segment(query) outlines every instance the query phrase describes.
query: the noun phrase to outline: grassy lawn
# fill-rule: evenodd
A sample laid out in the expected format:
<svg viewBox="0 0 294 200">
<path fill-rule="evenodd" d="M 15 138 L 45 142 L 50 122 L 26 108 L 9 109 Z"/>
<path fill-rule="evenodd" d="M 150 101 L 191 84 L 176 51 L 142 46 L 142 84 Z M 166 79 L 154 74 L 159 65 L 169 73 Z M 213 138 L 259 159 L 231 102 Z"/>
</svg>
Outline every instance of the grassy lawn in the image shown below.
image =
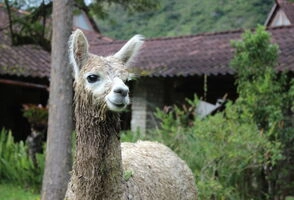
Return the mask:
<svg viewBox="0 0 294 200">
<path fill-rule="evenodd" d="M 24 189 L 19 186 L 15 186 L 11 184 L 0 183 L 0 199 L 3 200 L 38 200 L 40 199 L 40 195 Z"/>
</svg>

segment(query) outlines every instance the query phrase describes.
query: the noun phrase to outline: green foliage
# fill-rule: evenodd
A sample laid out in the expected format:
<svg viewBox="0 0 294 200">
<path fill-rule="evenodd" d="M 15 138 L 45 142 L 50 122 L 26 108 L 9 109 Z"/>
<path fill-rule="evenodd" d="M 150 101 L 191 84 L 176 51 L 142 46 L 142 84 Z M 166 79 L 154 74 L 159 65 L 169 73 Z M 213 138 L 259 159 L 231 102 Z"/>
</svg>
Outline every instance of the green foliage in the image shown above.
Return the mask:
<svg viewBox="0 0 294 200">
<path fill-rule="evenodd" d="M 38 7 L 35 6 L 36 2 L 32 3 L 32 2 L 29 3 L 25 1 L 14 1 L 4 0 L 5 6 L 7 11 L 9 22 L 9 28 L 11 39 L 13 45 L 34 44 L 38 44 L 44 49 L 50 51 L 51 47 L 50 44 L 50 39 L 48 35 L 45 34 L 48 32 L 48 25 L 47 21 L 52 11 L 52 3 L 45 3 L 44 1 L 40 2 Z M 20 14 L 16 9 L 23 9 L 26 8 L 28 12 L 23 12 Z"/>
<path fill-rule="evenodd" d="M 255 197 L 251 193 L 256 189 L 251 186 L 254 176 L 251 172 L 261 168 L 264 162 L 274 163 L 281 158 L 280 149 L 280 142 L 271 143 L 268 135 L 262 134 L 254 123 L 248 117 L 246 113 L 240 115 L 238 112 L 238 106 L 228 102 L 225 112 L 220 113 L 203 120 L 195 119 L 193 126 L 189 127 L 182 123 L 177 123 L 177 125 L 164 130 L 159 130 L 158 135 L 175 134 L 170 138 L 177 138 L 172 144 L 168 144 L 183 158 L 186 159 L 189 165 L 192 169 L 195 175 L 196 180 L 196 184 L 199 190 L 199 195 L 200 199 L 206 199 L 210 197 L 217 199 L 247 199 Z M 165 124 L 173 124 L 170 117 L 166 118 L 161 118 L 164 128 Z M 265 155 L 268 154 L 273 155 L 269 160 Z M 184 113 L 176 112 L 178 116 L 183 116 Z M 166 138 L 161 142 L 172 141 Z"/>
<path fill-rule="evenodd" d="M 124 170 L 123 176 L 123 180 L 127 181 L 132 177 L 134 172 L 131 170 L 126 170 L 125 172 Z"/>
<path fill-rule="evenodd" d="M 23 116 L 30 122 L 28 123 L 34 124 L 38 124 L 46 126 L 47 125 L 48 117 L 48 108 L 41 105 L 25 104 L 23 106 Z"/>
<path fill-rule="evenodd" d="M 11 132 L 6 131 L 3 129 L 0 133 L 0 178 L 1 182 L 12 182 L 21 186 L 28 187 L 38 190 L 41 185 L 42 178 L 44 166 L 44 155 L 40 154 L 37 154 L 37 162 L 38 166 L 36 168 L 32 161 L 27 154 L 27 147 L 22 141 L 18 143 L 14 141 L 14 139 Z"/>
<path fill-rule="evenodd" d="M 258 78 L 263 75 L 264 72 L 268 70 L 272 70 L 276 63 L 278 54 L 278 46 L 270 42 L 271 37 L 267 31 L 265 31 L 265 27 L 259 25 L 254 32 L 247 30 L 242 34 L 240 41 L 233 41 L 232 45 L 236 50 L 235 55 L 231 63 L 232 67 L 236 70 L 238 77 L 238 83 L 242 83 L 242 82 Z"/>
<path fill-rule="evenodd" d="M 238 0 L 220 0 L 222 1 L 208 0 L 204 1 L 200 0 L 183 0 L 179 1 L 175 0 L 159 0 L 159 8 L 155 10 L 149 10 L 131 15 L 122 7 L 118 5 L 111 5 L 107 10 L 109 17 L 101 20 L 98 19 L 98 26 L 103 34 L 118 39 L 128 39 L 133 35 L 137 33 L 143 34 L 147 37 L 160 37 L 186 35 L 207 32 L 224 31 L 242 28 L 254 28 L 258 23 L 263 24 L 274 2 L 273 0 L 249 0 L 244 3 L 244 1 Z"/>
<path fill-rule="evenodd" d="M 33 1 L 35 2 L 20 1 L 0 0 L 0 2 L 4 2 L 6 7 L 9 18 L 9 29 L 12 42 L 13 45 L 33 44 L 37 44 L 49 52 L 51 50 L 50 39 L 50 34 L 48 34 L 52 29 L 49 18 L 52 14 L 52 8 L 53 2 L 52 0 L 44 1 Z M 94 16 L 100 19 L 104 19 L 109 16 L 108 12 L 108 8 L 113 5 L 118 5 L 122 8 L 130 13 L 133 13 L 156 9 L 158 5 L 157 1 L 153 0 L 94 0 L 91 4 L 87 6 L 83 0 L 75 0 L 74 3 L 76 9 L 78 10 L 72 11 L 76 14 L 83 10 L 87 14 L 91 23 L 96 24 L 91 16 Z M 21 14 L 15 11 L 15 9 L 19 9 L 28 11 Z M 96 26 L 93 27 L 96 31 L 100 31 Z"/>
<path fill-rule="evenodd" d="M 239 96 L 236 102 L 239 108 L 239 112 L 247 111 L 251 116 L 253 121 L 263 133 L 269 135 L 272 142 L 281 142 L 283 149 L 283 154 L 285 159 L 281 160 L 277 163 L 264 163 L 264 175 L 263 179 L 267 182 L 264 187 L 263 191 L 269 198 L 273 198 L 279 194 L 278 190 L 284 187 L 288 188 L 290 183 L 281 180 L 288 176 L 291 176 L 293 169 L 293 157 L 294 149 L 291 144 L 294 141 L 292 136 L 294 132 L 293 123 L 290 118 L 293 117 L 293 91 L 294 83 L 293 78 L 284 74 L 278 74 L 274 68 L 277 64 L 278 50 L 278 46 L 271 43 L 271 39 L 270 35 L 263 26 L 258 26 L 255 32 L 247 31 L 242 35 L 242 40 L 232 42 L 233 47 L 237 50 L 231 64 L 237 73 L 237 89 Z M 269 154 L 269 157 L 273 156 Z"/>
<path fill-rule="evenodd" d="M 99 17 L 100 12 L 101 13 L 105 13 L 107 15 L 108 15 L 106 9 L 113 4 L 122 6 L 127 11 L 132 13 L 146 11 L 151 10 L 157 7 L 158 6 L 158 2 L 154 0 L 123 0 L 125 1 L 117 0 L 102 0 L 104 1 L 98 0 L 94 0 L 92 4 L 89 5 L 90 9 L 93 12 L 98 14 Z M 84 1 L 79 0 L 75 1 L 77 2 L 81 5 L 84 4 Z"/>
<path fill-rule="evenodd" d="M 3 200 L 40 200 L 40 195 L 33 192 L 34 191 L 26 190 L 17 185 L 4 183 L 0 183 L 0 199 Z"/>
<path fill-rule="evenodd" d="M 238 101 L 245 106 L 247 106 L 253 114 L 260 128 L 269 128 L 272 123 L 280 121 L 282 118 L 282 110 L 284 98 L 283 92 L 283 80 L 277 78 L 277 74 L 274 70 L 278 54 L 278 46 L 270 43 L 270 35 L 265 30 L 263 26 L 259 26 L 254 33 L 247 31 L 242 35 L 242 41 L 233 41 L 233 46 L 236 50 L 235 56 L 231 63 L 232 67 L 237 71 L 237 88 L 239 95 Z"/>
<path fill-rule="evenodd" d="M 159 129 L 152 131 L 147 135 L 140 138 L 154 140 L 164 143 L 176 152 L 180 157 L 186 161 L 194 173 L 199 196 L 199 199 L 243 199 L 258 198 L 258 188 L 253 186 L 256 182 L 252 184 L 256 178 L 255 172 L 261 168 L 265 162 L 275 164 L 281 157 L 281 144 L 278 142 L 271 142 L 268 135 L 261 132 L 245 110 L 242 115 L 238 111 L 238 105 L 229 102 L 226 107 L 225 111 L 201 120 L 195 116 L 191 117 L 193 109 L 199 104 L 196 98 L 194 101 L 189 101 L 190 106 L 186 106 L 180 107 L 174 106 L 172 110 L 167 113 L 165 111 L 157 110 L 156 115 L 160 120 L 161 124 Z M 270 159 L 265 155 L 271 155 Z M 129 135 L 127 139 L 131 139 Z"/>
</svg>

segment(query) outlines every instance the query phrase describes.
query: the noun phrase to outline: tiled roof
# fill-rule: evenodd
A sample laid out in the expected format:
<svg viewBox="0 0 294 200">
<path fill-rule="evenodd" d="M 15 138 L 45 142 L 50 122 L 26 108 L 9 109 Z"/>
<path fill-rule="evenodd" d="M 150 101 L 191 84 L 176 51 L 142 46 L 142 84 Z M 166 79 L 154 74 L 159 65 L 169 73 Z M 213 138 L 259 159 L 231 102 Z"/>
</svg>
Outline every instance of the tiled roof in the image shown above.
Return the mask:
<svg viewBox="0 0 294 200">
<path fill-rule="evenodd" d="M 151 39 L 147 39 L 143 46 L 141 53 L 137 60 L 133 64 L 133 68 L 142 75 L 167 77 L 200 75 L 204 74 L 211 75 L 219 75 L 232 74 L 235 72 L 228 66 L 233 54 L 233 50 L 230 45 L 230 41 L 239 39 L 243 31 L 234 31 L 215 33 L 175 37 Z M 0 74 L 13 75 L 31 77 L 49 78 L 50 74 L 50 54 L 39 47 L 35 45 L 13 46 L 10 45 L 8 36 L 3 34 L 3 31 L 0 31 Z M 279 44 L 280 48 L 280 53 L 278 63 L 277 70 L 282 71 L 287 70 L 294 71 L 294 26 L 277 27 L 268 29 L 272 33 L 273 41 Z M 125 43 L 125 41 L 112 41 L 100 38 L 96 35 L 90 33 L 86 33 L 90 43 L 90 52 L 100 55 L 111 55 L 120 49 Z"/>
<path fill-rule="evenodd" d="M 133 64 L 135 71 L 139 71 L 140 74 L 150 76 L 160 76 L 164 77 L 183 76 L 189 76 L 206 74 L 209 75 L 219 75 L 232 74 L 235 72 L 229 67 L 229 63 L 233 55 L 233 47 L 232 49 L 229 41 L 239 39 L 243 31 L 239 30 L 238 31 L 234 31 L 215 33 L 186 36 L 165 38 L 150 39 L 145 41 L 139 57 Z M 286 26 L 284 27 L 270 28 L 269 30 L 273 38 L 273 42 L 277 42 L 280 48 L 280 52 L 277 69 L 279 71 L 289 70 L 294 72 L 294 26 Z M 125 41 L 116 41 L 109 43 L 102 43 L 94 45 L 90 43 L 90 51 L 99 55 L 109 55 L 114 53 L 122 47 Z"/>
<path fill-rule="evenodd" d="M 4 5 L 0 3 L 0 75 L 13 75 L 17 76 L 28 77 L 49 78 L 50 74 L 50 53 L 44 50 L 37 45 L 31 45 L 11 46 L 11 40 L 9 36 L 8 27 L 8 19 L 6 11 Z M 112 39 L 90 31 L 83 31 L 91 44 L 98 44 L 104 42 L 112 41 Z M 23 14 L 22 11 L 17 10 L 17 14 Z"/>
<path fill-rule="evenodd" d="M 31 45 L 11 46 L 10 38 L 6 30 L 0 31 L 0 74 L 5 75 L 13 75 L 27 77 L 49 78 L 50 74 L 50 52 L 43 50 L 40 46 L 36 45 Z M 112 40 L 99 34 L 93 32 L 87 31 L 83 31 L 91 44 L 95 44 L 106 43 Z"/>
<path fill-rule="evenodd" d="M 26 77 L 48 78 L 50 74 L 50 53 L 44 50 L 37 45 L 31 45 L 11 46 L 11 41 L 8 30 L 8 18 L 3 4 L 0 4 L 0 75 L 10 75 Z M 17 13 L 21 14 L 19 10 Z"/>
<path fill-rule="evenodd" d="M 0 30 L 0 74 L 5 75 L 12 75 L 28 77 L 48 78 L 50 74 L 50 53 L 44 50 L 40 47 L 36 45 L 32 45 L 12 46 L 10 44 L 10 39 L 8 35 L 3 33 L 5 32 Z"/>
<path fill-rule="evenodd" d="M 285 13 L 287 17 L 291 23 L 292 24 L 294 24 L 294 2 L 290 2 L 289 0 L 276 0 L 276 2 Z"/>
</svg>

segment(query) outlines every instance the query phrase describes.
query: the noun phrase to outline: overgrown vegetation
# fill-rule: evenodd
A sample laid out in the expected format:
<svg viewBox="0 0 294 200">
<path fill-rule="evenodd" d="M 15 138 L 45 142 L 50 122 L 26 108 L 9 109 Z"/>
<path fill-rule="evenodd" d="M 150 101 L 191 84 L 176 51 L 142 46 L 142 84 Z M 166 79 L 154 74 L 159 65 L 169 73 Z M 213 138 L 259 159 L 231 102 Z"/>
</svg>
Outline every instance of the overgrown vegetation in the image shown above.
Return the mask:
<svg viewBox="0 0 294 200">
<path fill-rule="evenodd" d="M 25 117 L 27 119 L 31 126 L 36 127 L 43 126 L 47 126 L 48 116 L 48 107 L 45 107 L 41 105 L 29 104 L 24 104 L 23 107 L 23 117 Z"/>
<path fill-rule="evenodd" d="M 0 182 L 7 182 L 24 187 L 25 188 L 29 188 L 35 191 L 39 191 L 41 185 L 44 166 L 44 154 L 37 154 L 36 157 L 37 163 L 36 167 L 33 162 L 29 157 L 27 153 L 28 148 L 26 144 L 22 141 L 18 143 L 14 141 L 14 139 L 11 132 L 3 129 L 0 133 Z"/>
<path fill-rule="evenodd" d="M 133 34 L 140 33 L 147 37 L 157 37 L 176 36 L 194 34 L 206 32 L 226 31 L 234 29 L 247 28 L 254 28 L 258 24 L 264 24 L 267 16 L 275 0 L 249 0 L 244 3 L 244 1 L 238 0 L 220 0 L 222 1 L 208 0 L 205 1 L 201 0 L 183 0 L 179 1 L 175 0 L 159 0 L 159 9 L 145 11 L 145 12 L 129 14 L 126 10 L 118 5 L 113 5 L 109 7 L 108 12 L 112 14 L 107 18 L 102 20 L 98 20 L 98 25 L 101 31 L 104 35 L 118 39 L 129 39 Z"/>
<path fill-rule="evenodd" d="M 273 165 L 270 163 L 264 163 L 264 168 L 259 172 L 263 180 L 261 191 L 265 197 L 272 199 L 277 196 L 287 193 L 293 189 L 293 184 L 288 177 L 293 177 L 294 151 L 293 143 L 294 139 L 293 135 L 294 131 L 293 116 L 294 110 L 293 98 L 294 82 L 293 77 L 278 72 L 273 68 L 277 65 L 278 50 L 278 46 L 270 42 L 270 37 L 269 33 L 265 31 L 264 27 L 259 26 L 254 33 L 247 31 L 242 35 L 242 41 L 236 41 L 232 43 L 236 51 L 232 64 L 237 73 L 237 89 L 239 97 L 236 103 L 240 105 L 240 113 L 246 108 L 261 132 L 268 135 L 271 142 L 281 142 L 284 158 Z M 272 157 L 271 153 L 267 157 Z"/>
<path fill-rule="evenodd" d="M 50 44 L 52 32 L 52 20 L 50 19 L 52 14 L 52 0 L 27 1 L 7 0 L 0 0 L 0 3 L 4 3 L 7 11 L 8 17 L 9 26 L 8 27 L 11 39 L 12 45 L 36 44 L 41 46 L 44 50 L 51 51 L 51 46 Z M 82 10 L 86 13 L 89 20 L 92 26 L 95 31 L 100 32 L 100 31 L 94 20 L 92 16 L 94 15 L 100 19 L 105 19 L 111 13 L 108 9 L 110 5 L 118 5 L 122 8 L 132 13 L 140 12 L 155 9 L 158 5 L 157 1 L 153 0 L 114 0 L 92 1 L 92 4 L 86 5 L 84 0 L 76 0 L 73 2 L 75 10 L 73 10 L 74 14 L 79 14 Z"/>
<path fill-rule="evenodd" d="M 21 1 L 15 1 L 3 0 L 7 11 L 9 23 L 9 29 L 12 45 L 37 44 L 49 52 L 51 48 L 50 43 L 50 26 L 48 26 L 49 17 L 52 11 L 52 4 L 45 3 L 45 1 L 40 2 L 39 8 L 32 7 L 28 8 L 25 2 Z M 18 12 L 18 9 L 24 9 L 25 7 L 28 12 Z M 34 5 L 34 3 L 30 2 Z"/>
<path fill-rule="evenodd" d="M 293 94 L 294 82 L 285 75 L 278 74 L 274 69 L 277 57 L 278 47 L 270 42 L 270 36 L 262 27 L 258 27 L 255 33 L 247 31 L 242 35 L 242 40 L 233 42 L 236 52 L 232 64 L 237 73 L 237 87 L 240 97 L 234 102 L 228 101 L 225 110 L 201 120 L 196 116 L 194 111 L 198 103 L 198 99 L 188 101 L 191 108 L 174 106 L 172 111 L 166 112 L 158 110 L 156 116 L 162 121 L 159 129 L 152 131 L 142 138 L 139 133 L 135 133 L 133 137 L 128 134 L 122 136 L 126 140 L 147 139 L 156 140 L 164 143 L 170 147 L 189 164 L 195 176 L 199 194 L 199 199 L 269 199 L 282 198 L 288 195 L 292 195 L 293 185 L 291 178 L 293 174 L 293 136 L 294 131 L 291 119 L 293 115 Z"/>
</svg>

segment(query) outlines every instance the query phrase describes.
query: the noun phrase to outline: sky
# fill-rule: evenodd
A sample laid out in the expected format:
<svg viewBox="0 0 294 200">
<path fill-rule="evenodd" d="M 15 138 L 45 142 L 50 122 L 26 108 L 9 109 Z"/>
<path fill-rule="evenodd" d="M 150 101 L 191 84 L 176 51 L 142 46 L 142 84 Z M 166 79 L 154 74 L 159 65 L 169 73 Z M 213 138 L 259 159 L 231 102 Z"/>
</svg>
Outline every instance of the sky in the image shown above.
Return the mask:
<svg viewBox="0 0 294 200">
<path fill-rule="evenodd" d="M 93 0 L 84 0 L 84 1 L 87 6 L 93 2 Z"/>
</svg>

